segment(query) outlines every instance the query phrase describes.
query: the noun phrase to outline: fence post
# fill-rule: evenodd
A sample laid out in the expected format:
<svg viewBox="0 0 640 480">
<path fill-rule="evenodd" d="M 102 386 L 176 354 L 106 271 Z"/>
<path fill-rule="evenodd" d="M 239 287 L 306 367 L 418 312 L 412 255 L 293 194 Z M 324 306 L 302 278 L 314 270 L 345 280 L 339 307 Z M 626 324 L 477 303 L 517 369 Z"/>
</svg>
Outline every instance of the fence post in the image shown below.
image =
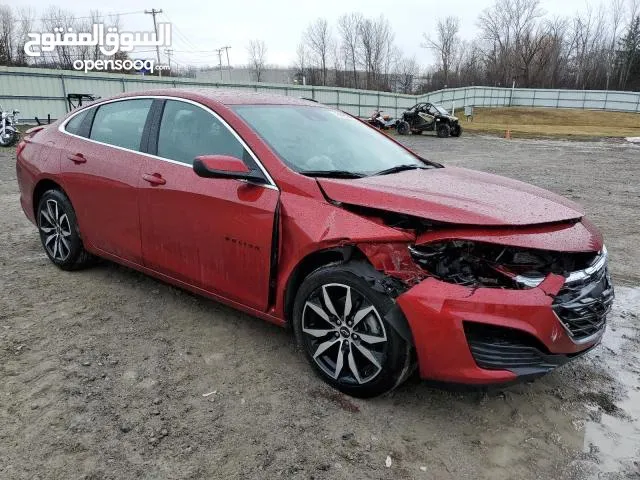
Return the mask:
<svg viewBox="0 0 640 480">
<path fill-rule="evenodd" d="M 67 98 L 67 94 L 65 81 L 64 76 L 62 73 L 60 76 L 62 89 L 63 93 L 63 100 L 65 103 L 65 112 L 69 113 Z"/>
<path fill-rule="evenodd" d="M 533 92 L 532 102 L 531 106 L 533 107 L 537 106 L 535 104 L 536 95 L 537 91 L 537 89 L 534 89 Z"/>
<path fill-rule="evenodd" d="M 396 95 L 394 96 L 395 102 L 395 106 L 394 117 L 398 118 L 398 96 Z"/>
<path fill-rule="evenodd" d="M 336 89 L 337 99 L 337 103 L 336 108 L 339 109 L 340 109 L 340 91 Z"/>
<path fill-rule="evenodd" d="M 608 89 L 605 93 L 605 97 L 604 101 L 603 110 L 606 110 L 607 108 L 608 96 L 609 92 Z"/>
<path fill-rule="evenodd" d="M 121 80 L 122 92 L 125 93 L 126 91 L 125 82 L 124 78 L 121 78 Z"/>
<path fill-rule="evenodd" d="M 361 99 L 361 94 L 362 93 L 358 92 L 358 116 L 360 119 L 361 115 L 361 108 L 362 104 Z"/>
<path fill-rule="evenodd" d="M 557 93 L 557 94 L 556 108 L 560 107 L 559 106 L 561 91 L 562 90 L 558 90 Z"/>
<path fill-rule="evenodd" d="M 315 100 L 315 89 L 312 85 L 312 100 Z"/>
</svg>

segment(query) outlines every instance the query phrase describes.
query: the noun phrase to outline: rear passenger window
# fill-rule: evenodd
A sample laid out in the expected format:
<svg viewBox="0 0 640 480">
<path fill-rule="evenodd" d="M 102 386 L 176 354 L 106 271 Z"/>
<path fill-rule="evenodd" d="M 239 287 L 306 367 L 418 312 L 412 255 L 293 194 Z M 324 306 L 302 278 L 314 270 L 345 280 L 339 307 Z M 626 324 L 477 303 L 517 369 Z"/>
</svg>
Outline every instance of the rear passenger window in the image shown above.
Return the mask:
<svg viewBox="0 0 640 480">
<path fill-rule="evenodd" d="M 197 106 L 181 101 L 168 100 L 165 105 L 159 132 L 157 155 L 161 157 L 192 165 L 194 158 L 201 155 L 229 155 L 244 160 L 251 168 L 253 163 L 243 146 L 227 127 L 209 112 Z"/>
<path fill-rule="evenodd" d="M 99 107 L 96 113 L 91 130 L 90 138 L 100 142 L 133 150 L 139 151 L 144 127 L 152 103 L 152 99 L 135 99 L 108 103 Z"/>
<path fill-rule="evenodd" d="M 65 126 L 65 130 L 71 134 L 80 135 L 79 131 L 82 124 L 88 113 L 89 109 L 85 109 L 85 110 L 78 114 L 73 117 Z"/>
</svg>

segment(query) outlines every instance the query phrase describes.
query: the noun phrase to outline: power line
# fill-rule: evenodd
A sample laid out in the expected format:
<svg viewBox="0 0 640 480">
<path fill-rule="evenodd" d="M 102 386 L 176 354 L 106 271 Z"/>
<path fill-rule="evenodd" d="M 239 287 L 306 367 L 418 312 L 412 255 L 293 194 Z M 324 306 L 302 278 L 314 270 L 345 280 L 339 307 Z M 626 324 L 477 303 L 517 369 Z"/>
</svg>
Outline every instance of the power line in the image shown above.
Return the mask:
<svg viewBox="0 0 640 480">
<path fill-rule="evenodd" d="M 73 20 L 89 19 L 93 19 L 110 16 L 124 16 L 138 14 L 142 14 L 146 12 L 142 11 L 132 11 L 130 12 L 117 12 L 101 14 L 98 16 L 93 15 L 91 16 L 86 16 L 58 17 L 42 17 L 31 19 L 34 21 L 57 21 L 62 20 L 66 21 Z M 23 21 L 20 19 L 16 19 L 13 23 L 20 23 Z"/>
</svg>

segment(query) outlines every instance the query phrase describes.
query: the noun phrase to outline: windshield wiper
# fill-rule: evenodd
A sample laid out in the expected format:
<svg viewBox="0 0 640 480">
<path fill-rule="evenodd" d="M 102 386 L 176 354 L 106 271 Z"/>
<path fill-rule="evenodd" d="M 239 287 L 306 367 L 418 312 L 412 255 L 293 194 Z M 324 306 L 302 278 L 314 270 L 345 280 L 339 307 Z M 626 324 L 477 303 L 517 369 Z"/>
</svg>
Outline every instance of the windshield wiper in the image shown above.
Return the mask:
<svg viewBox="0 0 640 480">
<path fill-rule="evenodd" d="M 364 174 L 360 173 L 342 170 L 310 170 L 304 171 L 304 170 L 299 172 L 300 174 L 312 177 L 342 178 L 349 179 L 361 178 L 365 176 Z"/>
<path fill-rule="evenodd" d="M 399 165 L 386 169 L 379 171 L 373 175 L 384 175 L 396 173 L 408 170 L 421 169 L 426 169 L 426 167 L 420 165 L 412 164 L 407 164 L 403 165 Z"/>
</svg>

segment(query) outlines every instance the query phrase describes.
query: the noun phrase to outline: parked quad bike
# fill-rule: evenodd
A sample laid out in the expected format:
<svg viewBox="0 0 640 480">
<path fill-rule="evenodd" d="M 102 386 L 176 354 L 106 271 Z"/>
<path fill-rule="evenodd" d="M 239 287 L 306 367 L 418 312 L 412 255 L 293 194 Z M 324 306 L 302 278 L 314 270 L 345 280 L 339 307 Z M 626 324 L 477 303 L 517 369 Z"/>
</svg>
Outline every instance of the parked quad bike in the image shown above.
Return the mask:
<svg viewBox="0 0 640 480">
<path fill-rule="evenodd" d="M 15 144 L 19 138 L 19 133 L 16 126 L 17 122 L 17 116 L 20 112 L 14 109 L 12 112 L 6 111 L 2 111 L 0 107 L 0 147 L 9 147 Z"/>
<path fill-rule="evenodd" d="M 458 137 L 462 134 L 462 128 L 457 117 L 450 115 L 443 107 L 429 103 L 420 103 L 415 105 L 403 113 L 402 119 L 398 121 L 397 128 L 397 132 L 402 135 L 406 135 L 410 132 L 416 134 L 420 134 L 425 131 L 435 131 L 440 138 L 445 138 L 449 136 Z"/>
<path fill-rule="evenodd" d="M 390 115 L 383 115 L 383 110 L 374 110 L 373 114 L 367 119 L 367 123 L 368 123 L 376 128 L 383 130 L 387 130 L 396 127 L 397 120 L 393 119 Z"/>
</svg>

